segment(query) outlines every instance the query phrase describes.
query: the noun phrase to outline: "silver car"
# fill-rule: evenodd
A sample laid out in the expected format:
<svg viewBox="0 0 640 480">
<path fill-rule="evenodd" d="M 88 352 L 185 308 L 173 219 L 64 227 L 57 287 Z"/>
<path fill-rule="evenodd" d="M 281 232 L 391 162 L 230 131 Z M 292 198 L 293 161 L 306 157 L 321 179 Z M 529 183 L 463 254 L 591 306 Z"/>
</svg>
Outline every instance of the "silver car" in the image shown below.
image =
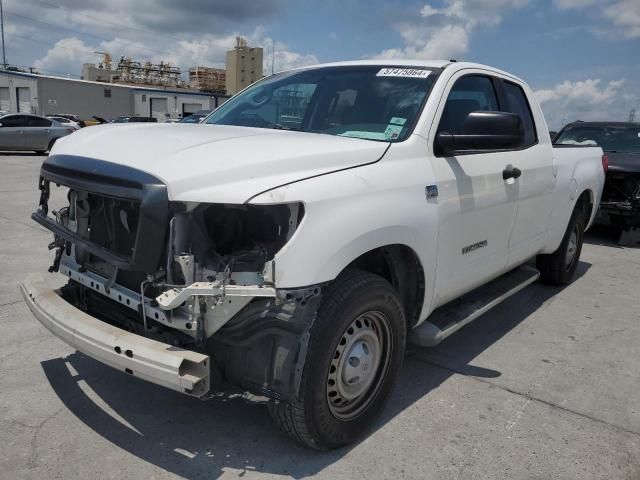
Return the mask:
<svg viewBox="0 0 640 480">
<path fill-rule="evenodd" d="M 69 126 L 65 126 L 55 121 L 41 116 L 17 113 L 5 115 L 0 117 L 0 150 L 21 150 L 34 151 L 38 153 L 44 153 L 51 149 L 56 140 L 75 131 L 75 129 Z"/>
</svg>

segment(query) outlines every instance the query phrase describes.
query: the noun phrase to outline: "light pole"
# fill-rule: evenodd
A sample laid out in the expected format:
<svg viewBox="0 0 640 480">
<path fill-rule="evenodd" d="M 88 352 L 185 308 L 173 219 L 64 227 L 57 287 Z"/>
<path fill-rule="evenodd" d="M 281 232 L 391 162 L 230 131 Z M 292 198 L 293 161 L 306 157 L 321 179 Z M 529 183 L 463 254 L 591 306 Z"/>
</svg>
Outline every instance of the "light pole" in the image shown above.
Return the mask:
<svg viewBox="0 0 640 480">
<path fill-rule="evenodd" d="M 5 41 L 4 26 L 3 11 L 3 7 L 2 0 L 0 0 L 0 25 L 2 41 L 2 51 L 3 65 L 3 69 L 6 69 L 7 65 L 6 60 Z"/>
</svg>

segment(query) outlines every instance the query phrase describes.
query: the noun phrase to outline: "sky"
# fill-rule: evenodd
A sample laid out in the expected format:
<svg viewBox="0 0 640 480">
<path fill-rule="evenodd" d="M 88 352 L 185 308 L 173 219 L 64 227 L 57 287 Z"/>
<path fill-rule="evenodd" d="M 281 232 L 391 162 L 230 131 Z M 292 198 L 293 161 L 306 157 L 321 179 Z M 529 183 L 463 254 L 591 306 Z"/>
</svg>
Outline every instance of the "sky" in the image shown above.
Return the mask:
<svg viewBox="0 0 640 480">
<path fill-rule="evenodd" d="M 9 64 L 32 67 L 45 74 L 79 77 L 83 62 L 100 62 L 97 51 L 109 52 L 116 61 L 123 55 L 140 61 L 169 62 L 185 70 L 196 65 L 224 67 L 225 51 L 233 47 L 237 34 L 246 37 L 250 45 L 265 47 L 265 72 L 280 70 L 323 62 L 369 58 L 454 59 L 488 64 L 518 75 L 533 88 L 552 130 L 574 120 L 627 120 L 631 109 L 637 109 L 636 120 L 640 120 L 640 0 L 321 0 L 109 0 L 4 0 L 6 56 Z"/>
</svg>

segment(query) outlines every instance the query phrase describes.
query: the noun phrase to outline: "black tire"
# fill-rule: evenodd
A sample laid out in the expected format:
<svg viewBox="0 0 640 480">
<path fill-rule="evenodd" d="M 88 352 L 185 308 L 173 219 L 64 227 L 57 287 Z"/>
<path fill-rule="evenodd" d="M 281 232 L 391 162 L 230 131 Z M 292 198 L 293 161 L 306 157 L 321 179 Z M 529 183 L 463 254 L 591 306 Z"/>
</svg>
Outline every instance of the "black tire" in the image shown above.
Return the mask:
<svg viewBox="0 0 640 480">
<path fill-rule="evenodd" d="M 551 254 L 542 254 L 537 256 L 536 261 L 537 268 L 541 273 L 541 280 L 545 283 L 553 285 L 567 285 L 571 280 L 578 265 L 583 243 L 585 227 L 585 213 L 582 204 L 576 206 L 573 212 L 566 231 L 561 243 L 557 250 Z"/>
<path fill-rule="evenodd" d="M 286 403 L 269 403 L 269 410 L 273 418 L 285 432 L 298 441 L 311 448 L 322 450 L 337 448 L 353 442 L 369 429 L 384 406 L 401 366 L 405 351 L 407 327 L 402 305 L 394 288 L 383 278 L 361 270 L 349 269 L 338 277 L 327 289 L 310 334 L 307 356 L 298 395 Z M 351 399 L 339 397 L 345 392 L 355 396 L 360 389 L 362 394 Z M 378 336 L 379 343 L 376 348 L 371 331 Z M 362 363 L 355 364 L 354 358 L 363 358 Z M 375 360 L 375 352 L 380 352 L 380 360 Z M 339 392 L 336 382 L 345 389 Z M 363 347 L 368 342 L 372 342 L 367 349 Z"/>
</svg>

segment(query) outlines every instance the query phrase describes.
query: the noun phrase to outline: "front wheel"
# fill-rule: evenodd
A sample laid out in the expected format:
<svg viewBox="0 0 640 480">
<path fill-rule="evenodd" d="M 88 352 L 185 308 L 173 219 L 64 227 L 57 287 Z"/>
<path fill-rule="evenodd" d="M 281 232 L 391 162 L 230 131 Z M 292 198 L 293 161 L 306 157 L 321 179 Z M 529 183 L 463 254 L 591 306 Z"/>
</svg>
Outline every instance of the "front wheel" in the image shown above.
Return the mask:
<svg viewBox="0 0 640 480">
<path fill-rule="evenodd" d="M 395 290 L 387 281 L 376 275 L 358 270 L 347 270 L 326 291 L 310 336 L 307 356 L 298 395 L 286 403 L 269 404 L 270 413 L 283 430 L 295 439 L 310 447 L 323 450 L 335 448 L 351 443 L 366 432 L 384 406 L 404 357 L 406 338 L 406 323 L 401 303 Z"/>
<path fill-rule="evenodd" d="M 546 283 L 554 285 L 565 285 L 569 283 L 573 277 L 578 264 L 582 248 L 585 228 L 585 214 L 582 208 L 578 205 L 573 212 L 563 239 L 557 250 L 551 254 L 543 255 L 537 255 L 536 264 L 541 273 L 541 280 Z"/>
</svg>

